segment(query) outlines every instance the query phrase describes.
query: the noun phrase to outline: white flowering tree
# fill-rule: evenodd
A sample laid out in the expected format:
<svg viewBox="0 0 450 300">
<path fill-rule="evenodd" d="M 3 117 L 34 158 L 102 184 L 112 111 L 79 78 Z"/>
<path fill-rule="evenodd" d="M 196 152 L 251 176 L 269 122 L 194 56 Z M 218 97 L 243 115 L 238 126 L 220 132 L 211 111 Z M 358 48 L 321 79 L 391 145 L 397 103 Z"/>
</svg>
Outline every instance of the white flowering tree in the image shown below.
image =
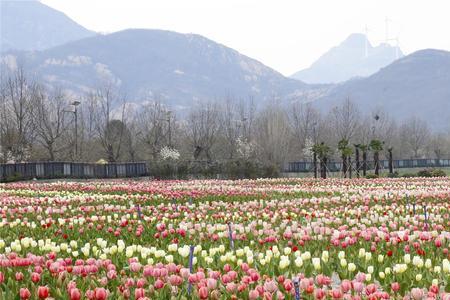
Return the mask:
<svg viewBox="0 0 450 300">
<path fill-rule="evenodd" d="M 313 150 L 314 144 L 312 140 L 313 139 L 307 138 L 305 141 L 305 147 L 303 149 L 303 156 L 307 159 L 311 160 L 313 156 Z"/>
<path fill-rule="evenodd" d="M 160 156 L 162 160 L 167 161 L 176 161 L 179 159 L 180 155 L 179 151 L 177 149 L 166 146 L 164 146 L 160 151 Z"/>
<path fill-rule="evenodd" d="M 257 145 L 251 141 L 247 141 L 246 139 L 238 138 L 236 141 L 237 151 L 238 155 L 242 158 L 244 159 L 248 159 L 255 155 L 257 149 Z"/>
</svg>

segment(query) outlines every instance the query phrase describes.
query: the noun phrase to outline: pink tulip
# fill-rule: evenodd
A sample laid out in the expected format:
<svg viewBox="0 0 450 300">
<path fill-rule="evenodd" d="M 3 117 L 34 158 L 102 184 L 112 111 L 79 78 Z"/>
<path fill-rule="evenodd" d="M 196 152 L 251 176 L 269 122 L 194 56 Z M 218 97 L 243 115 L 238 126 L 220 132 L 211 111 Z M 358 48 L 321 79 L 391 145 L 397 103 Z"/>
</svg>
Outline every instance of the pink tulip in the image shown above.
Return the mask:
<svg viewBox="0 0 450 300">
<path fill-rule="evenodd" d="M 267 280 L 264 284 L 264 290 L 270 292 L 268 293 L 273 293 L 278 290 L 278 288 L 276 282 L 272 280 L 268 281 Z"/>
<path fill-rule="evenodd" d="M 259 295 L 258 291 L 255 290 L 251 290 L 249 293 L 249 300 L 255 300 L 259 298 Z"/>
<path fill-rule="evenodd" d="M 17 272 L 16 271 L 15 276 L 16 281 L 22 281 L 24 276 L 22 272 Z"/>
<path fill-rule="evenodd" d="M 324 298 L 325 296 L 326 295 L 324 290 L 322 289 L 315 289 L 314 294 L 315 299 L 318 299 L 319 300 Z"/>
<path fill-rule="evenodd" d="M 411 291 L 411 295 L 414 300 L 421 300 L 423 298 L 424 294 L 422 289 L 418 288 L 413 288 Z"/>
<path fill-rule="evenodd" d="M 226 289 L 228 293 L 235 293 L 237 289 L 237 285 L 233 282 L 231 282 L 226 285 Z"/>
<path fill-rule="evenodd" d="M 392 291 L 396 293 L 397 292 L 400 290 L 400 284 L 397 282 L 395 282 L 391 284 L 391 287 Z"/>
<path fill-rule="evenodd" d="M 341 288 L 344 293 L 347 293 L 350 289 L 351 291 L 352 286 L 351 282 L 348 280 L 343 280 L 341 283 Z"/>
<path fill-rule="evenodd" d="M 164 287 L 164 282 L 161 280 L 159 279 L 158 278 L 154 284 L 155 289 L 160 289 Z"/>
<path fill-rule="evenodd" d="M 284 281 L 284 289 L 288 292 L 292 290 L 293 286 L 293 284 L 291 280 L 288 279 Z"/>
<path fill-rule="evenodd" d="M 130 264 L 130 268 L 131 272 L 135 272 L 135 273 L 140 271 L 142 266 L 141 265 L 141 264 L 137 262 L 134 262 Z"/>
<path fill-rule="evenodd" d="M 353 282 L 353 288 L 355 292 L 360 293 L 364 290 L 364 284 L 358 281 L 354 281 L 356 282 Z"/>
<path fill-rule="evenodd" d="M 142 288 L 139 288 L 135 289 L 135 299 L 139 299 L 140 298 L 145 297 L 145 290 Z"/>
<path fill-rule="evenodd" d="M 340 290 L 334 289 L 332 291 L 332 295 L 333 299 L 341 299 L 342 297 L 342 292 Z"/>
<path fill-rule="evenodd" d="M 216 289 L 217 285 L 217 280 L 212 278 L 208 278 L 207 281 L 207 286 L 208 290 L 212 290 Z"/>
<path fill-rule="evenodd" d="M 31 296 L 31 292 L 26 288 L 20 288 L 19 295 L 22 300 L 25 300 L 30 298 Z"/>
<path fill-rule="evenodd" d="M 170 285 L 174 286 L 178 286 L 182 284 L 183 280 L 182 277 L 181 277 L 177 275 L 172 275 L 169 277 L 169 281 Z"/>
<path fill-rule="evenodd" d="M 366 294 L 369 295 L 374 294 L 377 290 L 377 286 L 374 284 L 370 284 L 366 286 Z"/>
</svg>

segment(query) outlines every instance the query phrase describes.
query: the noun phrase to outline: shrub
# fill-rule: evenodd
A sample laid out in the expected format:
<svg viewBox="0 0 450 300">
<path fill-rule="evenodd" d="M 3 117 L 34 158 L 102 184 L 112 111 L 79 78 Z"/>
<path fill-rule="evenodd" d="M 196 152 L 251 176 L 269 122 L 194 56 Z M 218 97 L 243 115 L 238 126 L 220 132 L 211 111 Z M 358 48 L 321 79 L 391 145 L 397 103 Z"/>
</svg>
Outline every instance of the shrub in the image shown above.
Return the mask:
<svg viewBox="0 0 450 300">
<path fill-rule="evenodd" d="M 432 177 L 432 170 L 428 169 L 424 169 L 419 171 L 418 170 L 417 175 L 419 177 Z"/>
<path fill-rule="evenodd" d="M 277 166 L 273 165 L 267 165 L 269 166 L 265 166 L 262 171 L 262 177 L 265 178 L 277 178 L 280 176 L 279 169 Z"/>
<path fill-rule="evenodd" d="M 444 170 L 440 169 L 433 169 L 431 172 L 431 176 L 434 177 L 445 177 L 447 176 Z"/>
<path fill-rule="evenodd" d="M 399 175 L 398 171 L 395 171 L 395 172 L 391 174 L 390 172 L 387 176 L 389 178 L 398 178 L 399 176 Z"/>
<path fill-rule="evenodd" d="M 379 178 L 379 176 L 375 174 L 369 174 L 364 178 L 369 179 L 374 179 Z"/>
<path fill-rule="evenodd" d="M 405 173 L 400 176 L 403 178 L 408 178 L 417 177 L 417 174 L 413 173 Z"/>
<path fill-rule="evenodd" d="M 440 169 L 425 169 L 418 172 L 417 175 L 421 177 L 445 177 L 446 175 L 445 171 L 444 171 Z"/>
</svg>

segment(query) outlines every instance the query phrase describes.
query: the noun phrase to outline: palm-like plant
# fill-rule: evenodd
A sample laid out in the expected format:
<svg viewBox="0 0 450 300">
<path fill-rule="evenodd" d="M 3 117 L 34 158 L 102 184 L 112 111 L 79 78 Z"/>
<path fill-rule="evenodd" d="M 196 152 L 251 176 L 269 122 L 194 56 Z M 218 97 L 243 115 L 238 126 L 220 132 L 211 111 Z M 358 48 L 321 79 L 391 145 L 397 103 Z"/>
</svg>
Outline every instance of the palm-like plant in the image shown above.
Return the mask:
<svg viewBox="0 0 450 300">
<path fill-rule="evenodd" d="M 322 143 L 314 145 L 314 151 L 316 152 L 320 162 L 320 169 L 321 177 L 325 179 L 327 175 L 326 176 L 328 158 L 331 153 L 331 148 L 322 142 Z"/>
<path fill-rule="evenodd" d="M 342 168 L 343 176 L 346 178 L 350 168 L 350 158 L 353 152 L 353 150 L 349 145 L 349 144 L 348 140 L 344 139 L 342 139 L 338 144 L 338 149 L 341 153 L 342 163 Z"/>
<path fill-rule="evenodd" d="M 362 152 L 363 168 L 363 176 L 366 176 L 367 170 L 367 152 L 369 148 L 368 145 L 361 144 L 360 146 L 359 144 L 359 148 Z"/>
<path fill-rule="evenodd" d="M 379 175 L 379 154 L 383 149 L 383 142 L 377 139 L 373 139 L 370 143 L 369 147 L 373 152 L 374 155 L 375 175 Z"/>
</svg>

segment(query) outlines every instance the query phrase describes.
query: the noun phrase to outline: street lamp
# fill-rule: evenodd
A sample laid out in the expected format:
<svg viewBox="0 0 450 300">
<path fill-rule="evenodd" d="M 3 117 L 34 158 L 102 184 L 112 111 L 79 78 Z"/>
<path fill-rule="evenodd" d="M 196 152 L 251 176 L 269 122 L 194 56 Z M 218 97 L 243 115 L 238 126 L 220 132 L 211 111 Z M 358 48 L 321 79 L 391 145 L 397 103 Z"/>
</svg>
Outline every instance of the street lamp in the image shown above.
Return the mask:
<svg viewBox="0 0 450 300">
<path fill-rule="evenodd" d="M 172 111 L 168 110 L 170 111 L 167 111 L 167 115 L 168 129 L 169 148 L 172 148 L 172 144 L 171 123 L 171 115 Z"/>
<path fill-rule="evenodd" d="M 75 129 L 74 127 L 75 135 L 75 158 L 79 157 L 78 156 L 78 125 L 77 127 L 78 121 L 78 117 L 77 106 L 78 106 L 82 103 L 79 101 L 73 101 L 73 102 L 69 104 L 74 107 L 74 108 L 73 112 L 72 110 L 64 111 L 65 112 L 73 113 L 75 118 Z"/>
<path fill-rule="evenodd" d="M 168 145 L 166 145 L 170 148 L 172 148 L 172 141 L 171 124 L 171 117 L 172 111 L 169 110 L 165 112 L 166 114 L 166 118 L 157 118 L 158 121 L 166 121 L 168 124 Z"/>
<path fill-rule="evenodd" d="M 317 170 L 317 160 L 316 143 L 317 138 L 316 137 L 316 129 L 317 123 L 316 121 L 312 123 L 313 135 L 313 164 L 314 178 L 316 178 L 318 177 Z"/>
<path fill-rule="evenodd" d="M 374 117 L 375 122 L 376 121 L 374 125 L 372 127 L 372 135 L 374 139 L 375 137 L 375 133 L 376 125 L 378 121 L 380 118 L 380 117 L 377 113 Z"/>
</svg>

